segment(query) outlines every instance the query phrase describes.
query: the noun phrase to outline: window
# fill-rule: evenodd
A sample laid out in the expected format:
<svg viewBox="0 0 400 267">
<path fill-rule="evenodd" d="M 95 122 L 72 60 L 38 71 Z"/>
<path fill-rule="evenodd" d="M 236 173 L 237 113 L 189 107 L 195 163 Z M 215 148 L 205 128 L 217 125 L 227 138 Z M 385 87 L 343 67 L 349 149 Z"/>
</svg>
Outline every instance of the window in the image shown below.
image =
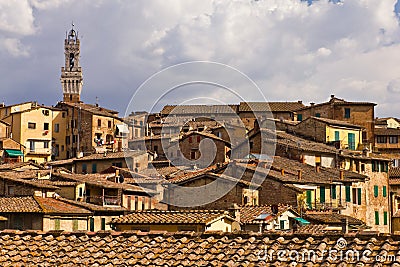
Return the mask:
<svg viewBox="0 0 400 267">
<path fill-rule="evenodd" d="M 196 151 L 191 151 L 191 159 L 196 159 Z"/>
<path fill-rule="evenodd" d="M 285 220 L 280 220 L 280 230 L 281 230 L 285 229 Z"/>
<path fill-rule="evenodd" d="M 97 124 L 98 127 L 101 127 L 101 119 L 98 119 Z"/>
<path fill-rule="evenodd" d="M 97 165 L 98 164 L 94 163 L 92 165 L 92 173 L 97 173 Z"/>
<path fill-rule="evenodd" d="M 350 150 L 355 150 L 355 134 L 353 133 L 348 133 L 348 145 Z"/>
<path fill-rule="evenodd" d="M 62 118 L 65 118 L 66 117 L 66 113 L 64 112 L 62 112 Z"/>
<path fill-rule="evenodd" d="M 94 218 L 90 218 L 90 231 L 92 231 L 93 233 L 94 229 Z"/>
<path fill-rule="evenodd" d="M 346 201 L 347 202 L 351 202 L 351 193 L 350 186 L 345 186 Z"/>
<path fill-rule="evenodd" d="M 15 193 L 15 186 L 11 185 L 7 186 L 7 191 L 8 195 L 13 196 Z"/>
<path fill-rule="evenodd" d="M 376 139 L 377 143 L 387 143 L 387 136 L 377 136 Z"/>
<path fill-rule="evenodd" d="M 389 136 L 389 143 L 392 144 L 397 144 L 398 142 L 398 136 Z"/>
<path fill-rule="evenodd" d="M 337 190 L 336 192 L 337 186 L 336 185 L 332 185 L 331 188 L 331 197 L 332 199 L 336 199 L 337 197 Z"/>
<path fill-rule="evenodd" d="M 320 203 L 325 203 L 325 186 L 320 186 Z"/>
<path fill-rule="evenodd" d="M 44 148 L 49 148 L 49 141 L 44 141 Z"/>
<path fill-rule="evenodd" d="M 105 218 L 101 218 L 101 230 L 105 230 L 106 223 L 105 222 Z"/>
<path fill-rule="evenodd" d="M 54 130 L 57 134 L 59 131 L 60 125 L 57 123 L 54 125 Z"/>
<path fill-rule="evenodd" d="M 135 210 L 138 210 L 138 196 L 135 196 Z"/>
<path fill-rule="evenodd" d="M 354 188 L 352 189 L 353 193 L 353 204 L 361 205 L 362 203 L 362 189 L 360 188 Z"/>
<path fill-rule="evenodd" d="M 28 122 L 28 128 L 31 129 L 36 129 L 36 123 Z"/>
<path fill-rule="evenodd" d="M 345 108 L 344 111 L 344 118 L 350 118 L 350 108 Z"/>
<path fill-rule="evenodd" d="M 79 187 L 79 195 L 77 196 L 82 197 L 83 195 L 83 188 L 81 187 Z"/>
<path fill-rule="evenodd" d="M 335 141 L 340 141 L 340 132 L 339 131 L 335 131 Z"/>
<path fill-rule="evenodd" d="M 61 150 L 63 153 L 65 149 L 64 145 L 61 145 Z"/>
<path fill-rule="evenodd" d="M 302 121 L 302 114 L 297 114 L 297 121 Z"/>
<path fill-rule="evenodd" d="M 385 186 L 383 186 L 383 197 L 387 197 L 387 187 Z"/>
<path fill-rule="evenodd" d="M 383 215 L 384 213 L 384 219 L 383 217 L 384 221 L 384 225 L 388 225 L 388 216 L 387 211 L 384 211 Z"/>
<path fill-rule="evenodd" d="M 60 230 L 60 219 L 55 219 L 54 223 L 55 223 L 54 229 L 56 230 Z"/>
<path fill-rule="evenodd" d="M 84 163 L 82 165 L 82 173 L 86 174 L 87 172 L 87 165 L 88 164 Z"/>
<path fill-rule="evenodd" d="M 379 189 L 378 185 L 374 185 L 374 197 L 378 197 L 379 193 Z"/>
<path fill-rule="evenodd" d="M 112 121 L 108 121 L 108 128 L 111 129 L 112 127 Z"/>
<path fill-rule="evenodd" d="M 76 126 L 76 120 L 71 120 L 71 127 L 73 130 Z"/>
<path fill-rule="evenodd" d="M 308 207 L 311 208 L 312 198 L 312 192 L 311 190 L 307 190 L 306 193 L 306 202 Z"/>
<path fill-rule="evenodd" d="M 30 144 L 30 151 L 35 151 L 35 141 L 31 141 L 29 142 Z"/>
<path fill-rule="evenodd" d="M 72 229 L 73 231 L 77 231 L 78 229 L 78 220 L 76 219 L 73 220 L 73 225 Z"/>
<path fill-rule="evenodd" d="M 253 141 L 250 141 L 250 145 L 249 143 L 250 147 L 250 149 L 253 149 L 254 145 Z"/>
<path fill-rule="evenodd" d="M 66 145 L 69 145 L 70 143 L 70 136 L 66 136 Z"/>
<path fill-rule="evenodd" d="M 54 154 L 56 157 L 59 156 L 59 152 L 60 148 L 59 144 L 56 144 L 55 149 L 55 153 Z"/>
<path fill-rule="evenodd" d="M 375 225 L 379 225 L 379 211 L 375 211 Z"/>
<path fill-rule="evenodd" d="M 156 144 L 154 147 L 154 151 L 157 152 L 158 152 L 158 146 Z"/>
<path fill-rule="evenodd" d="M 49 123 L 44 123 L 44 130 L 49 130 Z"/>
</svg>

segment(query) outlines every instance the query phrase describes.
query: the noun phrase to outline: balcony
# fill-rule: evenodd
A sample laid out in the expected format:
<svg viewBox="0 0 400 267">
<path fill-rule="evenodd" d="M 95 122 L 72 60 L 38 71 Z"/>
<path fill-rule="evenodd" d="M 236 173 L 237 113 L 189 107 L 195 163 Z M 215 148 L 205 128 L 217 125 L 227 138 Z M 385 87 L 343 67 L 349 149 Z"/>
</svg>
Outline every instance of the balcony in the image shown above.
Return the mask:
<svg viewBox="0 0 400 267">
<path fill-rule="evenodd" d="M 86 202 L 89 203 L 104 206 L 121 206 L 121 202 L 119 197 L 117 196 L 111 196 L 105 195 L 104 197 L 102 196 L 86 196 Z"/>
<path fill-rule="evenodd" d="M 33 149 L 29 149 L 27 153 L 29 154 L 42 155 L 51 155 L 51 149 L 49 148 L 37 148 Z"/>
<path fill-rule="evenodd" d="M 312 210 L 335 210 L 342 209 L 346 208 L 346 202 L 343 202 L 337 199 L 336 200 L 332 200 L 331 202 L 308 202 L 306 203 L 307 209 Z"/>
</svg>

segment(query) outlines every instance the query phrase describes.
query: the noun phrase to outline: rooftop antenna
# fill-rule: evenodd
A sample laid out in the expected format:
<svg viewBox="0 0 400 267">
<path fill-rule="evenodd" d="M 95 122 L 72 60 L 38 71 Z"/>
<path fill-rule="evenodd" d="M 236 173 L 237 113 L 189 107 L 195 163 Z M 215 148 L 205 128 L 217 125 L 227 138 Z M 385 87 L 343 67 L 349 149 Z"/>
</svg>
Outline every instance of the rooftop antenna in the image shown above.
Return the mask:
<svg viewBox="0 0 400 267">
<path fill-rule="evenodd" d="M 98 108 L 99 104 L 99 99 L 96 95 L 96 100 L 95 104 Z"/>
</svg>

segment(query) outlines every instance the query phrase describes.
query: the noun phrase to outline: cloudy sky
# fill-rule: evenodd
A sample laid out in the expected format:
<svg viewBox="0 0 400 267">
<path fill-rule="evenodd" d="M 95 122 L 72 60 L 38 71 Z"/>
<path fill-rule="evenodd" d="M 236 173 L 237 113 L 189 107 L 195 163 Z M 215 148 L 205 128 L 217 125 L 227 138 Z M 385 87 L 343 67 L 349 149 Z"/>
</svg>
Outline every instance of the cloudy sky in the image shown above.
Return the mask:
<svg viewBox="0 0 400 267">
<path fill-rule="evenodd" d="M 328 100 L 331 94 L 350 100 L 374 102 L 378 104 L 376 111 L 378 116 L 400 116 L 400 31 L 397 0 L 344 0 L 340 1 L 260 0 L 134 0 L 0 0 L 0 101 L 9 104 L 34 100 L 47 105 L 55 105 L 62 97 L 60 78 L 60 69 L 64 62 L 63 45 L 66 31 L 70 29 L 72 20 L 81 40 L 81 63 L 84 73 L 84 86 L 81 98 L 88 103 L 95 103 L 97 96 L 101 105 L 124 112 L 135 91 L 151 76 L 161 70 L 179 63 L 191 61 L 210 61 L 225 64 L 245 74 L 257 84 L 266 99 L 272 101 L 287 101 L 320 102 Z M 176 95 L 164 95 L 162 103 L 180 104 L 191 98 L 211 97 L 223 103 L 237 101 L 223 91 L 211 89 L 210 84 L 184 87 Z M 133 102 L 133 109 L 140 110 L 148 107 L 165 92 L 162 81 L 143 88 L 139 98 Z M 234 90 L 241 98 L 249 101 L 260 100 L 259 93 L 231 82 L 228 86 Z M 218 72 L 207 72 L 213 76 L 219 76 Z M 189 69 L 184 75 L 191 71 L 202 71 Z"/>
</svg>

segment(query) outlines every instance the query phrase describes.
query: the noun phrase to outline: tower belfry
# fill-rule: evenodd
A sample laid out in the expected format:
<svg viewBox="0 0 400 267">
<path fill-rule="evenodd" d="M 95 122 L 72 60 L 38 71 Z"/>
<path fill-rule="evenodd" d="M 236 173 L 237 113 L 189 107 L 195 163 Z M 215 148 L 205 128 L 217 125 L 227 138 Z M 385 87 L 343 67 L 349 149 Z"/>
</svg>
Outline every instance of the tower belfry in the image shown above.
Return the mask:
<svg viewBox="0 0 400 267">
<path fill-rule="evenodd" d="M 66 36 L 64 45 L 65 55 L 65 66 L 61 68 L 61 81 L 63 92 L 63 102 L 76 103 L 80 102 L 80 96 L 82 88 L 83 83 L 83 79 L 82 70 L 80 66 L 80 41 L 77 32 L 73 29 L 74 25 L 72 23 L 72 28 Z"/>
</svg>

